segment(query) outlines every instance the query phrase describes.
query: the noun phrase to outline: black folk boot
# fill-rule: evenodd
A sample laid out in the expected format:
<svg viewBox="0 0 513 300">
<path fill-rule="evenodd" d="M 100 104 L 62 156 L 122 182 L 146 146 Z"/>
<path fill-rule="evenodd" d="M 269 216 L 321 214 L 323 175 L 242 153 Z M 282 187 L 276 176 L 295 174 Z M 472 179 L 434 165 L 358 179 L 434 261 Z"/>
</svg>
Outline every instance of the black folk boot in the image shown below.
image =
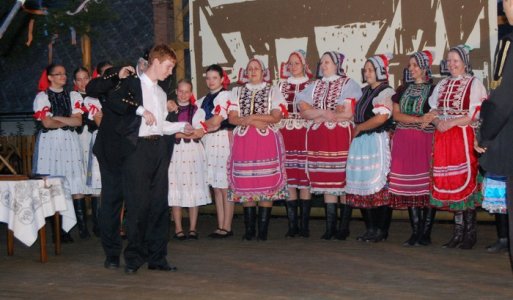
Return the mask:
<svg viewBox="0 0 513 300">
<path fill-rule="evenodd" d="M 93 233 L 96 237 L 100 237 L 100 229 L 98 221 L 98 214 L 100 202 L 100 197 L 96 197 L 94 196 L 92 197 L 91 198 L 92 220 L 93 224 L 93 230 L 92 228 Z"/>
<path fill-rule="evenodd" d="M 288 230 L 285 236 L 286 237 L 295 237 L 299 234 L 298 217 L 298 201 L 296 200 L 289 200 L 291 201 L 286 201 L 286 206 L 288 221 Z"/>
<path fill-rule="evenodd" d="M 466 249 L 468 250 L 473 248 L 477 241 L 477 220 L 476 218 L 477 214 L 475 210 L 476 209 L 468 209 L 464 215 L 465 217 L 464 223 L 465 223 L 463 240 L 460 246 L 461 249 Z"/>
<path fill-rule="evenodd" d="M 412 233 L 409 239 L 403 243 L 403 246 L 414 246 L 419 245 L 418 242 L 420 238 L 421 234 L 421 209 L 417 207 L 408 207 L 409 218 L 411 227 L 412 229 Z"/>
<path fill-rule="evenodd" d="M 326 224 L 326 229 L 325 233 L 321 236 L 321 239 L 327 240 L 331 240 L 336 234 L 337 214 L 337 203 L 327 203 L 325 204 Z"/>
<path fill-rule="evenodd" d="M 250 207 L 244 207 L 243 209 L 244 215 L 245 233 L 241 239 L 246 240 L 250 241 L 256 237 L 256 209 L 255 205 Z"/>
<path fill-rule="evenodd" d="M 74 205 L 77 222 L 78 229 L 79 231 L 79 235 L 81 239 L 86 239 L 91 237 L 89 232 L 87 228 L 87 213 L 86 208 L 85 201 L 84 197 L 79 199 L 74 199 L 73 202 Z"/>
<path fill-rule="evenodd" d="M 501 214 L 495 213 L 495 220 L 497 232 L 498 239 L 494 244 L 490 245 L 486 248 L 489 253 L 495 253 L 506 252 L 508 249 L 508 214 Z"/>
<path fill-rule="evenodd" d="M 372 208 L 365 208 L 367 209 L 361 208 L 360 211 L 365 224 L 366 231 L 362 234 L 357 237 L 357 241 L 365 241 L 372 237 L 374 237 L 376 233 L 375 230 L 376 230 L 375 225 L 375 220 Z"/>
<path fill-rule="evenodd" d="M 422 226 L 421 227 L 422 233 L 420 238 L 418 242 L 421 245 L 426 246 L 431 244 L 431 233 L 432 229 L 435 219 L 436 212 L 436 208 L 428 207 L 427 207 L 423 209 L 423 214 L 421 222 Z"/>
<path fill-rule="evenodd" d="M 466 215 L 466 211 L 458 211 L 454 212 L 454 228 L 453 235 L 449 242 L 443 245 L 442 247 L 445 248 L 454 248 L 459 247 L 463 240 L 465 222 L 464 221 L 464 215 Z"/>
<path fill-rule="evenodd" d="M 300 236 L 303 237 L 308 238 L 310 235 L 309 225 L 311 206 L 312 201 L 309 199 L 307 200 L 299 200 L 301 201 L 300 214 Z"/>
<path fill-rule="evenodd" d="M 388 231 L 391 223 L 391 219 L 393 211 L 389 206 L 380 206 L 371 210 L 371 219 L 374 224 L 374 234 L 368 237 L 365 241 L 370 242 L 378 242 L 385 241 L 388 237 Z"/>
<path fill-rule="evenodd" d="M 271 215 L 272 207 L 259 207 L 258 210 L 258 240 L 261 241 L 266 241 L 268 236 L 268 229 Z"/>
<path fill-rule="evenodd" d="M 388 237 L 389 233 L 389 229 L 391 225 L 393 210 L 391 207 L 387 206 L 381 206 L 376 209 L 378 215 L 377 218 L 378 222 L 377 227 L 378 228 L 377 233 L 375 240 L 375 242 L 386 241 Z"/>
<path fill-rule="evenodd" d="M 352 215 L 352 207 L 349 205 L 344 204 L 340 204 L 340 220 L 338 232 L 337 231 L 336 238 L 339 240 L 346 240 L 350 233 L 349 227 Z"/>
</svg>

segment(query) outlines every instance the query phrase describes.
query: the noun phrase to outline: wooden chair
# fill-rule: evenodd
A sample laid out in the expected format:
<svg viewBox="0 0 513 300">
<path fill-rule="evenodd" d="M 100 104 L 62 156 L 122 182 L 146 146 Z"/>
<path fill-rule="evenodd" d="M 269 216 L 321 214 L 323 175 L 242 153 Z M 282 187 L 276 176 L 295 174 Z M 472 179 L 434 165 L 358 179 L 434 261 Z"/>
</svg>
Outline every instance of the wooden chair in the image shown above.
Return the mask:
<svg viewBox="0 0 513 300">
<path fill-rule="evenodd" d="M 15 155 L 19 158 L 21 156 L 17 148 L 13 145 L 9 143 L 2 143 L 4 144 L 0 144 L 0 173 L 3 169 L 7 168 L 11 174 L 17 175 L 17 171 L 14 168 L 10 163 L 9 161 L 13 155 Z"/>
</svg>

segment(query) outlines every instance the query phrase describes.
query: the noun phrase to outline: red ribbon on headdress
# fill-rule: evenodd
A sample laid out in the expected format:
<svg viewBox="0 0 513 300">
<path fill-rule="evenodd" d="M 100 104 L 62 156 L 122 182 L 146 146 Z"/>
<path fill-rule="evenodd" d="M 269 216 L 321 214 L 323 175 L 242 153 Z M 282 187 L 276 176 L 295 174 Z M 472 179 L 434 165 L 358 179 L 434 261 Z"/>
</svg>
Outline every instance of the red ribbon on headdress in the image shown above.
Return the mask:
<svg viewBox="0 0 513 300">
<path fill-rule="evenodd" d="M 95 68 L 92 75 L 92 79 L 99 77 L 99 74 L 96 68 Z"/>
<path fill-rule="evenodd" d="M 222 84 L 224 89 L 228 89 L 228 88 L 230 84 L 231 83 L 227 73 L 224 69 L 223 71 L 223 79 Z"/>
<path fill-rule="evenodd" d="M 433 62 L 433 57 L 431 52 L 426 50 L 422 52 L 428 57 L 429 62 L 429 66 L 431 66 Z"/>
<path fill-rule="evenodd" d="M 190 104 L 194 106 L 196 105 L 196 99 L 194 95 L 195 94 L 191 94 L 190 100 Z"/>
<path fill-rule="evenodd" d="M 279 105 L 279 106 L 284 117 L 287 118 L 288 118 L 289 113 L 287 107 L 282 103 L 280 104 Z"/>
<path fill-rule="evenodd" d="M 39 78 L 38 89 L 40 91 L 45 91 L 49 88 L 50 84 L 50 83 L 48 79 L 48 75 L 46 69 L 45 69 L 41 75 L 40 80 Z"/>
<path fill-rule="evenodd" d="M 82 110 L 85 113 L 89 112 L 88 111 L 86 107 L 82 105 L 78 100 L 77 102 L 75 102 L 74 108 Z"/>
<path fill-rule="evenodd" d="M 384 67 L 386 75 L 387 81 L 389 77 L 389 73 L 388 68 L 389 64 L 388 57 L 386 55 L 382 54 L 381 54 L 379 55 L 378 55 L 382 60 L 384 64 Z"/>
<path fill-rule="evenodd" d="M 46 118 L 47 113 L 51 111 L 49 106 L 44 106 L 42 110 L 38 111 L 33 114 L 33 117 L 38 120 L 42 120 Z"/>
</svg>

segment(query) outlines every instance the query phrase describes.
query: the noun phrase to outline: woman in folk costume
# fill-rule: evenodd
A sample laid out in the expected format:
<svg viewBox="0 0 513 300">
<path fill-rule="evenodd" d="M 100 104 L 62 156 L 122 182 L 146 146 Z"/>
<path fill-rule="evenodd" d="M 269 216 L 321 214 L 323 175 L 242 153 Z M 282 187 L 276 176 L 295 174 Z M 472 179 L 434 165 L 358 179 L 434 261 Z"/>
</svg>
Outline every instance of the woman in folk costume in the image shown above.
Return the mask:
<svg viewBox="0 0 513 300">
<path fill-rule="evenodd" d="M 91 202 L 93 222 L 93 232 L 98 238 L 100 235 L 100 230 L 98 222 L 98 210 L 100 205 L 101 193 L 101 178 L 98 160 L 93 153 L 92 149 L 98 133 L 98 129 L 103 115 L 101 102 L 96 98 L 86 96 L 83 102 L 84 106 L 87 111 L 87 117 L 86 121 L 87 129 L 92 134 L 90 144 L 86 146 L 90 149 L 88 154 L 87 163 L 87 173 L 86 184 L 90 191 L 92 191 Z"/>
<path fill-rule="evenodd" d="M 169 180 L 168 202 L 172 209 L 173 218 L 175 223 L 175 234 L 173 238 L 179 240 L 191 239 L 198 240 L 197 225 L 199 206 L 205 205 L 211 203 L 210 191 L 208 187 L 207 178 L 207 167 L 204 147 L 200 141 L 203 136 L 204 132 L 200 122 L 204 121 L 205 116 L 205 112 L 198 108 L 197 104 L 192 94 L 192 84 L 186 80 L 182 80 L 178 82 L 176 93 L 178 102 L 178 121 L 191 123 L 196 129 L 192 135 L 187 135 L 180 133 L 175 134 L 175 143 L 168 172 Z M 187 207 L 189 211 L 189 229 L 187 235 L 184 233 L 182 225 L 182 207 Z"/>
<path fill-rule="evenodd" d="M 479 116 L 479 112 L 482 101 L 487 98 L 487 92 L 481 81 L 473 76 L 469 62 L 469 50 L 468 46 L 461 45 L 450 49 L 446 61 L 442 61 L 441 66 L 442 73 L 451 75 L 437 84 L 429 100 L 430 107 L 437 112 L 437 116 L 433 121 L 436 127 L 434 137 L 433 170 L 431 190 L 431 204 L 439 209 L 453 211 L 455 224 L 453 238 L 442 247 L 453 248 L 471 249 L 476 242 L 476 215 L 475 208 L 480 205 L 480 200 L 476 192 L 478 171 L 476 154 L 473 149 L 474 137 L 474 130 L 472 126 Z"/>
<path fill-rule="evenodd" d="M 256 208 L 257 202 L 259 207 L 258 216 L 258 239 L 263 241 L 267 240 L 268 228 L 273 201 L 287 198 L 286 175 L 284 161 L 285 157 L 283 141 L 281 134 L 275 126 L 281 120 L 282 112 L 286 110 L 286 102 L 278 88 L 272 86 L 267 82 L 270 80 L 269 71 L 259 59 L 251 58 L 245 69 L 239 72 L 239 81 L 245 84 L 232 90 L 232 101 L 236 104 L 228 106 L 229 122 L 237 126 L 233 132 L 233 143 L 228 165 L 229 199 L 234 202 L 243 203 L 244 209 L 245 234 L 242 239 L 251 240 L 256 236 Z"/>
<path fill-rule="evenodd" d="M 430 111 L 428 100 L 433 90 L 431 67 L 433 60 L 433 54 L 429 51 L 420 51 L 412 54 L 409 59 L 409 63 L 404 76 L 405 85 L 398 88 L 396 95 L 392 96 L 393 103 L 393 117 L 397 124 L 392 140 L 391 155 L 392 159 L 389 180 L 389 187 L 391 206 L 395 209 L 408 209 L 412 232 L 410 238 L 404 242 L 403 246 L 426 245 L 432 244 L 430 236 L 436 210 L 430 206 L 430 165 L 432 149 L 434 126 L 430 123 L 436 115 Z"/>
<path fill-rule="evenodd" d="M 508 217 L 506 199 L 506 185 L 507 177 L 494 175 L 490 173 L 486 173 L 482 187 L 483 199 L 482 208 L 495 216 L 495 221 L 497 236 L 497 240 L 492 244 L 486 247 L 487 251 L 491 253 L 497 253 L 505 251 L 508 251 Z M 480 149 L 475 149 L 479 152 L 480 152 Z"/>
<path fill-rule="evenodd" d="M 309 122 L 301 117 L 297 107 L 298 94 L 306 88 L 310 83 L 310 79 L 313 75 L 310 71 L 305 59 L 305 52 L 301 50 L 297 50 L 290 54 L 287 62 L 282 63 L 280 71 L 281 78 L 285 79 L 279 83 L 280 90 L 287 102 L 287 112 L 281 121 L 278 126 L 283 136 L 285 148 L 285 166 L 287 173 L 287 181 L 289 196 L 286 202 L 286 206 L 288 219 L 288 230 L 285 237 L 294 237 L 298 235 L 305 237 L 309 237 L 309 223 L 311 204 L 311 194 L 309 190 L 310 185 L 306 171 L 306 134 Z M 298 221 L 298 206 L 301 213 L 300 221 Z M 299 190 L 299 204 L 298 201 L 298 188 Z"/>
<path fill-rule="evenodd" d="M 206 157 L 207 183 L 213 188 L 218 222 L 217 229 L 208 237 L 217 238 L 224 238 L 233 236 L 232 223 L 235 203 L 228 201 L 228 189 L 227 164 L 230 152 L 233 125 L 229 124 L 227 110 L 230 105 L 231 94 L 227 89 L 230 82 L 228 76 L 219 65 L 215 64 L 210 66 L 206 70 L 206 84 L 210 92 L 199 100 L 197 105 L 205 112 L 205 122 L 203 123 L 204 128 L 207 133 L 203 136 L 202 141 L 205 149 Z"/>
<path fill-rule="evenodd" d="M 76 214 L 85 214 L 85 210 L 80 209 L 84 199 L 85 173 L 83 163 L 83 154 L 76 128 L 82 125 L 82 98 L 78 92 L 70 92 L 65 89 L 66 81 L 66 70 L 62 65 L 52 64 L 45 69 L 39 83 L 39 92 L 36 96 L 33 106 L 35 111 L 34 118 L 38 121 L 38 129 L 33 162 L 33 174 L 46 174 L 54 176 L 63 176 L 67 179 L 74 202 Z M 77 215 L 78 226 L 81 233 L 85 230 L 85 224 L 79 220 L 84 220 L 82 215 Z M 69 234 L 62 232 L 63 242 L 74 242 Z"/>
<path fill-rule="evenodd" d="M 389 198 L 387 186 L 387 178 L 390 168 L 390 159 L 389 130 L 391 126 L 391 119 L 393 108 L 392 96 L 396 93 L 388 84 L 388 66 L 391 56 L 383 55 L 376 55 L 367 59 L 364 65 L 363 73 L 364 81 L 368 84 L 362 90 L 362 96 L 356 104 L 354 116 L 355 125 L 354 138 L 351 144 L 347 165 L 347 201 L 349 205 L 360 208 L 366 227 L 365 233 L 357 238 L 360 241 L 367 241 L 378 242 L 387 239 L 391 218 L 392 211 L 389 206 Z"/>
<path fill-rule="evenodd" d="M 344 54 L 333 51 L 323 54 L 320 61 L 317 72 L 318 79 L 310 85 L 297 96 L 302 116 L 314 122 L 308 129 L 306 140 L 307 156 L 307 164 L 306 168 L 312 192 L 324 194 L 326 217 L 326 229 L 321 238 L 329 240 L 335 237 L 344 241 L 349 234 L 349 223 L 353 209 L 345 203 L 344 195 L 346 184 L 346 165 L 347 155 L 352 136 L 353 103 L 361 96 L 361 90 L 359 84 L 346 76 L 343 68 Z M 336 227 L 339 198 L 340 202 L 341 219 L 338 232 Z"/>
<path fill-rule="evenodd" d="M 97 126 L 87 121 L 89 113 L 84 102 L 87 96 L 86 91 L 86 87 L 91 78 L 87 69 L 83 67 L 79 67 L 73 71 L 73 76 L 74 90 L 80 94 L 83 102 L 82 109 L 84 112 L 82 116 L 82 127 L 78 130 L 79 140 L 80 140 L 83 153 L 83 160 L 86 182 L 84 182 L 84 194 L 91 195 L 91 202 L 93 222 L 93 231 L 97 237 L 99 235 L 99 230 L 97 217 L 98 200 L 100 196 L 100 190 L 90 188 L 87 184 L 87 177 L 89 158 L 92 154 L 90 150 L 92 135 L 92 133 Z M 81 238 L 89 238 L 90 236 L 87 226 L 87 213 L 85 201 L 81 201 L 77 203 L 76 214 L 82 218 L 77 219 L 78 224 L 83 224 L 79 226 L 79 234 Z"/>
</svg>

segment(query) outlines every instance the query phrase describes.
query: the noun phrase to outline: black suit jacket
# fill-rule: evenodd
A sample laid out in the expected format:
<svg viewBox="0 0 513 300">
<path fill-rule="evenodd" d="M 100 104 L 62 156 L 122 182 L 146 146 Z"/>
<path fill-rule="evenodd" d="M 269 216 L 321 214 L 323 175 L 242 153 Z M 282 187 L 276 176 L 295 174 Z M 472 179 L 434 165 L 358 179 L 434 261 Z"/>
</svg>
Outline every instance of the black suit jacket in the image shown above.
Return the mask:
<svg viewBox="0 0 513 300">
<path fill-rule="evenodd" d="M 101 99 L 103 116 L 95 143 L 93 147 L 93 152 L 97 157 L 100 164 L 110 169 L 119 169 L 122 165 L 126 157 L 134 151 L 137 143 L 138 132 L 141 122 L 141 117 L 136 115 L 136 109 L 143 104 L 141 84 L 139 78 L 132 76 L 122 80 L 119 79 L 118 74 L 119 68 L 112 68 L 107 70 L 103 76 L 91 80 L 86 89 L 89 96 Z"/>
<path fill-rule="evenodd" d="M 481 109 L 481 118 L 482 124 L 480 130 L 480 145 L 488 148 L 487 151 L 481 156 L 479 162 L 484 169 L 497 175 L 508 176 L 513 176 L 513 157 L 511 154 L 513 151 L 513 33 L 510 33 L 499 42 L 496 52 L 495 59 L 494 82 L 498 85 L 496 89 L 491 92 L 489 99 L 483 102 Z"/>
</svg>

